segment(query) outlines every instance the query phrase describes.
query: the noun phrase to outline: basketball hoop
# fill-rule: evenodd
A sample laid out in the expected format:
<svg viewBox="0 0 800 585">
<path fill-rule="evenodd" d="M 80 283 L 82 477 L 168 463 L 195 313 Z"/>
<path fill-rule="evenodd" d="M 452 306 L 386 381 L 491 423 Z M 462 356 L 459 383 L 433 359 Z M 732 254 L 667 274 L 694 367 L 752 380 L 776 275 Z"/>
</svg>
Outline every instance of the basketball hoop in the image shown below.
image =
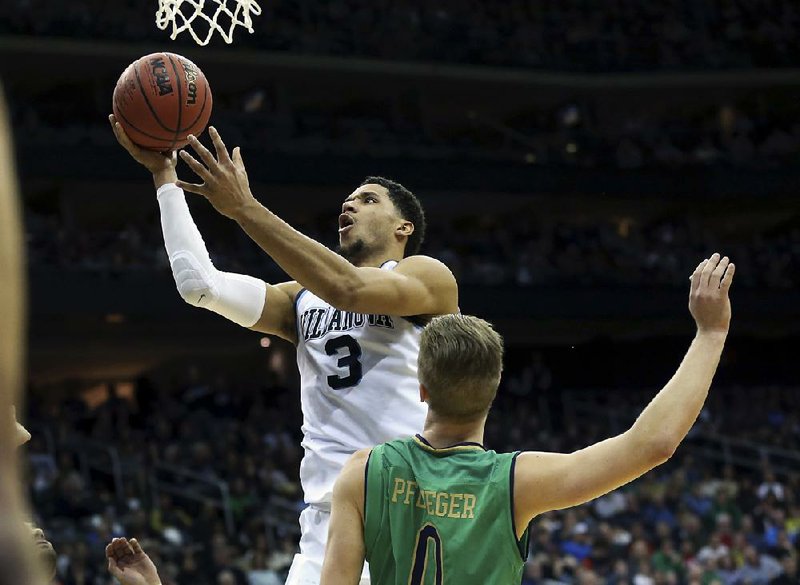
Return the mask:
<svg viewBox="0 0 800 585">
<path fill-rule="evenodd" d="M 162 31 L 172 24 L 171 40 L 175 40 L 180 33 L 188 31 L 197 44 L 202 46 L 207 45 L 214 33 L 218 32 L 227 43 L 231 45 L 234 29 L 238 26 L 245 27 L 250 34 L 254 33 L 251 15 L 261 15 L 261 6 L 254 0 L 197 0 L 159 0 L 159 8 L 156 14 L 156 24 Z M 204 28 L 207 23 L 209 28 L 203 39 L 193 27 L 200 25 Z M 203 10 L 208 3 L 207 14 Z"/>
</svg>

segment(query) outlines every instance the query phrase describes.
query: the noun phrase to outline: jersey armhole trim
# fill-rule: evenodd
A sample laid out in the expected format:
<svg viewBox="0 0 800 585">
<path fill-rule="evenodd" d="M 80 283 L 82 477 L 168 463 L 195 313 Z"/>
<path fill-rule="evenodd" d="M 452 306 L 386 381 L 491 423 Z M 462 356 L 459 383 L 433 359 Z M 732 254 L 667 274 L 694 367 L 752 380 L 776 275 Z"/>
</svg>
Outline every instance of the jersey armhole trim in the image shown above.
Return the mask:
<svg viewBox="0 0 800 585">
<path fill-rule="evenodd" d="M 293 302 L 293 306 L 295 315 L 295 322 L 296 328 L 297 340 L 298 346 L 303 339 L 301 332 L 301 321 L 299 317 L 298 310 L 298 306 L 301 298 L 304 293 L 308 292 L 306 288 L 301 288 L 295 295 Z"/>
<path fill-rule="evenodd" d="M 513 454 L 511 462 L 509 476 L 510 488 L 509 492 L 510 496 L 510 514 L 512 534 L 517 552 L 525 562 L 527 558 L 528 538 L 528 527 L 520 538 L 517 537 L 515 512 L 514 498 L 515 474 L 515 467 L 517 458 L 520 453 L 519 451 Z"/>
<path fill-rule="evenodd" d="M 365 464 L 364 479 L 364 488 L 363 511 L 363 516 L 364 526 L 366 529 L 367 496 L 367 492 L 369 472 L 369 468 L 370 460 L 372 456 L 372 450 L 370 450 Z"/>
<path fill-rule="evenodd" d="M 412 324 L 416 328 L 421 330 L 425 327 L 430 320 L 426 320 L 424 317 L 418 316 L 406 316 L 401 318 Z"/>
<path fill-rule="evenodd" d="M 380 525 L 383 514 L 383 484 L 380 467 L 383 463 L 381 453 L 375 453 L 382 446 L 378 445 L 370 451 L 365 467 L 364 500 L 364 510 L 363 521 L 365 553 L 365 557 L 368 563 L 373 551 L 375 543 L 379 537 Z M 373 478 L 382 484 L 379 491 L 379 497 L 376 501 L 380 507 L 375 518 L 375 513 L 371 515 L 368 501 L 370 490 L 370 471 L 372 471 Z M 376 512 L 374 504 L 372 512 Z M 373 484 L 372 488 L 374 491 L 375 487 Z"/>
</svg>

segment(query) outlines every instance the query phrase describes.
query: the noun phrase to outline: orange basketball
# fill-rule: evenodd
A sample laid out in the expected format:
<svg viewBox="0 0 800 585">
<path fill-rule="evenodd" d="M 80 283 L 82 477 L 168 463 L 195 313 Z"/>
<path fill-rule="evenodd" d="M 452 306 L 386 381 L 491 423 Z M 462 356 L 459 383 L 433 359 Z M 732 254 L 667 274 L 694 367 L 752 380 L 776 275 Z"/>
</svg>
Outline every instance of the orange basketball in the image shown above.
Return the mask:
<svg viewBox="0 0 800 585">
<path fill-rule="evenodd" d="M 132 141 L 143 148 L 158 151 L 168 151 L 180 148 L 187 144 L 187 135 L 201 135 L 209 120 L 212 107 L 212 94 L 206 78 L 197 66 L 188 59 L 173 53 L 164 52 L 151 54 L 140 58 L 127 67 L 118 80 L 113 95 L 113 111 L 116 118 Z"/>
</svg>

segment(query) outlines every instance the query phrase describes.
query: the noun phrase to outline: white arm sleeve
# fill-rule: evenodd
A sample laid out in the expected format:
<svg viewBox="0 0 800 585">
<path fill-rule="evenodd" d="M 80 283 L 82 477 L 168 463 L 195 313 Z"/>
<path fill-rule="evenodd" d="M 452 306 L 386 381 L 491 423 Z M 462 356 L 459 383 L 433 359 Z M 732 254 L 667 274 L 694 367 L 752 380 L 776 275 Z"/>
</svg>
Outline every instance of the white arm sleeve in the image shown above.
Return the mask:
<svg viewBox="0 0 800 585">
<path fill-rule="evenodd" d="M 162 186 L 156 191 L 161 215 L 161 222 L 165 245 L 173 275 L 180 295 L 189 304 L 210 310 L 244 327 L 251 327 L 260 319 L 266 300 L 266 284 L 261 280 L 249 276 L 218 271 L 213 265 L 201 235 L 192 218 L 183 191 L 172 182 Z"/>
</svg>

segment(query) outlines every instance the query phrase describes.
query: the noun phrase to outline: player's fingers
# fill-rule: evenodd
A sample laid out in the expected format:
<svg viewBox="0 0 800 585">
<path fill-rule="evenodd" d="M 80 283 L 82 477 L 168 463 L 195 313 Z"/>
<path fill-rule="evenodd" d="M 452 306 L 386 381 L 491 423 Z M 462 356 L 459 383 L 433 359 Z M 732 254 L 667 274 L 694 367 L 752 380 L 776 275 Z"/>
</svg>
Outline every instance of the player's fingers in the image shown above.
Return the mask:
<svg viewBox="0 0 800 585">
<path fill-rule="evenodd" d="M 122 581 L 123 573 L 121 569 L 119 568 L 117 563 L 115 559 L 109 557 L 108 564 L 108 571 L 115 577 Z"/>
<path fill-rule="evenodd" d="M 133 550 L 129 542 L 126 538 L 120 538 L 114 545 L 114 551 L 113 558 L 118 562 L 122 561 L 125 557 L 133 555 Z"/>
<path fill-rule="evenodd" d="M 728 257 L 724 255 L 720 260 L 718 264 L 711 274 L 710 284 L 712 288 L 719 288 L 721 280 L 730 261 Z"/>
<path fill-rule="evenodd" d="M 189 135 L 188 138 L 189 144 L 210 170 L 217 165 L 217 161 L 208 149 L 193 135 Z"/>
<path fill-rule="evenodd" d="M 729 263 L 720 283 L 720 289 L 724 292 L 728 291 L 732 283 L 735 272 L 735 264 Z"/>
<path fill-rule="evenodd" d="M 708 286 L 713 272 L 719 262 L 720 258 L 719 254 L 715 252 L 708 260 L 701 273 L 700 286 Z"/>
<path fill-rule="evenodd" d="M 185 150 L 181 150 L 180 155 L 182 159 L 196 174 L 206 182 L 209 182 L 212 176 L 208 169 Z"/>
<path fill-rule="evenodd" d="M 232 155 L 233 162 L 239 169 L 244 170 L 244 165 L 240 147 L 236 146 L 233 150 Z"/>
<path fill-rule="evenodd" d="M 130 140 L 124 130 L 118 122 L 115 119 L 112 123 L 112 129 L 117 140 L 119 144 L 125 148 L 131 155 L 135 154 L 138 149 Z"/>
<path fill-rule="evenodd" d="M 128 553 L 128 544 L 126 538 L 116 538 L 112 543 L 112 557 L 117 561 L 123 559 Z"/>
<path fill-rule="evenodd" d="M 111 123 L 113 132 L 119 143 L 123 145 L 125 148 L 130 149 L 132 143 L 128 137 L 124 130 L 113 115 L 109 117 L 112 119 Z"/>
<path fill-rule="evenodd" d="M 185 191 L 196 194 L 206 196 L 205 184 L 193 184 L 179 180 L 175 182 L 177 186 Z"/>
<path fill-rule="evenodd" d="M 144 552 L 140 544 L 139 544 L 137 539 L 134 538 L 129 541 L 132 549 L 135 554 L 143 554 Z"/>
<path fill-rule="evenodd" d="M 691 290 L 694 291 L 698 289 L 700 285 L 701 281 L 701 275 L 704 268 L 708 261 L 708 259 L 704 259 L 704 260 L 700 262 L 691 276 L 690 275 Z"/>
<path fill-rule="evenodd" d="M 216 152 L 218 161 L 223 164 L 228 164 L 232 162 L 226 147 L 215 127 L 211 126 L 209 129 L 209 135 L 211 136 Z"/>
</svg>

